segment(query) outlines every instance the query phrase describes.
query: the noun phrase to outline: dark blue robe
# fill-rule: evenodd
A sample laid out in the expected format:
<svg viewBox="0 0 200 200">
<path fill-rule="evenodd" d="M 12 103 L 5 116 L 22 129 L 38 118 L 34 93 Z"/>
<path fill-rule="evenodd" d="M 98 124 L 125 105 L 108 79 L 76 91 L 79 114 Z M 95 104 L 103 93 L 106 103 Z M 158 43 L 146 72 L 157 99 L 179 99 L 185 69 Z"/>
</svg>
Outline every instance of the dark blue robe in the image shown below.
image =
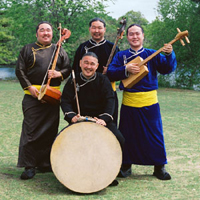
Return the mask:
<svg viewBox="0 0 200 200">
<path fill-rule="evenodd" d="M 159 103 L 155 103 L 155 104 L 148 106 L 141 107 L 141 108 L 124 105 L 122 104 L 120 116 L 120 121 L 119 128 L 121 132 L 125 138 L 125 143 L 123 151 L 123 164 L 155 165 L 162 165 L 167 163 L 166 152 L 165 148 L 162 124 Z M 124 87 L 122 81 L 120 84 L 120 89 L 131 93 L 140 92 L 147 92 L 159 89 L 158 88 L 157 71 L 161 74 L 168 74 L 175 70 L 177 64 L 175 54 L 173 51 L 170 55 L 159 54 L 148 62 L 148 67 L 149 73 L 141 80 L 137 83 L 130 89 Z M 117 53 L 112 62 L 109 66 L 107 73 L 108 76 L 111 81 L 115 81 L 122 80 L 127 78 L 127 73 L 125 69 L 125 64 L 129 62 L 138 56 L 142 57 L 144 59 L 146 58 L 155 52 L 155 50 L 142 48 L 136 52 L 132 49 L 128 49 Z"/>
</svg>

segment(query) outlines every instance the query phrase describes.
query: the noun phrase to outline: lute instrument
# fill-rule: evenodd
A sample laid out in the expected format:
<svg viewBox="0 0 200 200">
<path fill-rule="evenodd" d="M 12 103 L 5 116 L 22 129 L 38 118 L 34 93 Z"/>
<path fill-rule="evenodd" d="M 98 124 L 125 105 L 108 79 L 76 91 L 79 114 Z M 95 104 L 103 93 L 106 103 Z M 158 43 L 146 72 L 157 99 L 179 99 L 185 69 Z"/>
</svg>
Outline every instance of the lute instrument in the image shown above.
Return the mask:
<svg viewBox="0 0 200 200">
<path fill-rule="evenodd" d="M 47 84 L 42 84 L 38 97 L 38 100 L 54 105 L 58 105 L 60 103 L 61 93 L 59 90 L 50 86 L 51 77 L 49 78 L 48 79 Z M 71 31 L 65 28 L 63 29 L 61 29 L 61 26 L 60 23 L 58 28 L 60 31 L 60 38 L 58 42 L 57 43 L 57 48 L 56 52 L 52 66 L 51 70 L 55 70 L 60 50 L 60 49 L 62 42 L 69 38 L 71 34 Z M 49 68 L 47 71 L 48 72 Z"/>
<path fill-rule="evenodd" d="M 140 81 L 141 79 L 149 73 L 149 71 L 146 64 L 153 58 L 157 55 L 162 52 L 164 47 L 163 47 L 145 59 L 144 60 L 139 56 L 132 60 L 125 65 L 127 65 L 131 63 L 137 63 L 140 68 L 140 72 L 136 74 L 130 74 L 129 77 L 123 80 L 122 81 L 123 84 L 125 88 L 130 88 Z M 191 43 L 190 42 L 187 36 L 188 36 L 188 32 L 187 30 L 182 32 L 177 28 L 178 33 L 174 39 L 167 44 L 172 44 L 179 40 L 184 47 L 185 44 L 183 40 L 184 37 L 187 43 Z"/>
</svg>

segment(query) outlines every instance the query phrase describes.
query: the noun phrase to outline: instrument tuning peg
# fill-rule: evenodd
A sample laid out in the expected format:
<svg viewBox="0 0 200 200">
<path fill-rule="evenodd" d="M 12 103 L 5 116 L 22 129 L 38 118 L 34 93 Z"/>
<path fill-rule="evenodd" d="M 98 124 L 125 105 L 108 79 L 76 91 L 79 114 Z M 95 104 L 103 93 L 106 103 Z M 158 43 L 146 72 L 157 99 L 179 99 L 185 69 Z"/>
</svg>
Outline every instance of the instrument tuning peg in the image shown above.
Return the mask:
<svg viewBox="0 0 200 200">
<path fill-rule="evenodd" d="M 187 36 L 185 36 L 185 39 L 187 43 L 191 43 L 190 42 Z"/>
<path fill-rule="evenodd" d="M 185 36 L 185 39 L 187 43 L 190 43 L 189 39 L 188 38 L 187 36 Z M 181 32 L 180 29 L 178 27 L 177 30 L 178 32 Z M 180 40 L 181 41 L 181 40 Z M 182 40 L 183 41 L 183 40 Z M 182 43 L 182 42 L 181 43 Z M 184 43 L 184 42 L 183 42 Z M 185 45 L 185 44 L 184 45 Z"/>
<path fill-rule="evenodd" d="M 183 40 L 181 38 L 180 40 L 180 44 L 181 42 L 182 46 L 185 46 L 185 44 Z M 179 28 L 177 28 L 177 31 L 180 33 L 181 32 Z M 185 37 L 186 37 L 186 36 L 185 35 Z M 187 41 L 187 40 L 186 39 L 186 41 Z"/>
</svg>

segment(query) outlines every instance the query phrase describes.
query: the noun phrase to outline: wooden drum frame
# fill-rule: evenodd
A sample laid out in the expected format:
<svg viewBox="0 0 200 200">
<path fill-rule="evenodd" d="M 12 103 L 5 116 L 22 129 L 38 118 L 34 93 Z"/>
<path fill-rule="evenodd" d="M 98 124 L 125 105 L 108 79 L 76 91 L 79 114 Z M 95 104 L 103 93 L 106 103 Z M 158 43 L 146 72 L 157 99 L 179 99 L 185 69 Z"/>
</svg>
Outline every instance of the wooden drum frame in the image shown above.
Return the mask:
<svg viewBox="0 0 200 200">
<path fill-rule="evenodd" d="M 93 122 L 79 122 L 67 127 L 60 132 L 53 144 L 50 157 L 51 159 L 52 170 L 57 178 L 64 186 L 73 191 L 81 193 L 91 193 L 99 191 L 105 188 L 112 183 L 119 173 L 122 161 L 122 153 L 120 145 L 117 139 L 113 133 L 107 128 L 101 125 L 97 124 Z"/>
</svg>

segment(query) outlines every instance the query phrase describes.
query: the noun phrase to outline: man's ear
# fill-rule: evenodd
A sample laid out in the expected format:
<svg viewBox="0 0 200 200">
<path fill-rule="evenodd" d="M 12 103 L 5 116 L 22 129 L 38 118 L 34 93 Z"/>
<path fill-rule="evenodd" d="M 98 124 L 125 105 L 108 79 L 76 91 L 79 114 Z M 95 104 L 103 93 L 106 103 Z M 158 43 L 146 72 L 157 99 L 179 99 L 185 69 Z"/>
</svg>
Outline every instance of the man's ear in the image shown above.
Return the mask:
<svg viewBox="0 0 200 200">
<path fill-rule="evenodd" d="M 99 62 L 96 67 L 96 70 L 98 68 L 99 64 Z"/>
<path fill-rule="evenodd" d="M 81 67 L 81 64 L 82 60 L 80 60 L 79 63 L 79 67 Z"/>
</svg>

